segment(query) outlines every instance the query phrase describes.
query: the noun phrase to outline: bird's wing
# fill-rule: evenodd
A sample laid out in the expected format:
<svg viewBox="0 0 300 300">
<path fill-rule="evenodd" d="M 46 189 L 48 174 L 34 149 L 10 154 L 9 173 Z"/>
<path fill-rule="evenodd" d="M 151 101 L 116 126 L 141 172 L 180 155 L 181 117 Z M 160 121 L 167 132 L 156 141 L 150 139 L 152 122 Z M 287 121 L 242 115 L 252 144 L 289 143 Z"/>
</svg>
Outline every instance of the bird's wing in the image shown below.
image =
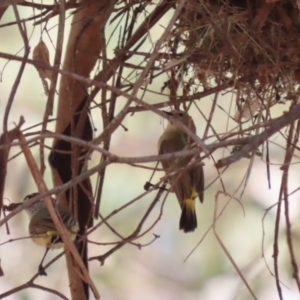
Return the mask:
<svg viewBox="0 0 300 300">
<path fill-rule="evenodd" d="M 67 208 L 59 204 L 57 204 L 57 208 L 60 214 L 60 216 L 63 222 L 67 228 L 67 229 L 71 229 L 76 223 L 76 221 L 71 211 Z"/>
<path fill-rule="evenodd" d="M 57 231 L 57 230 L 49 213 L 48 209 L 45 207 L 39 211 L 31 218 L 29 226 L 31 235 L 32 234 L 41 234 L 46 233 L 50 231 Z M 76 222 L 70 210 L 59 204 L 58 203 L 57 208 L 58 210 L 61 218 L 67 229 L 71 229 L 76 223 Z"/>
<path fill-rule="evenodd" d="M 179 135 L 175 137 L 170 139 L 162 139 L 159 143 L 159 154 L 166 154 L 181 151 L 185 146 L 186 145 L 183 138 L 183 135 L 181 139 L 181 135 Z M 172 159 L 173 160 L 166 160 L 162 161 L 163 168 L 168 168 L 173 165 L 174 165 L 175 162 L 180 162 L 180 158 L 179 161 L 177 158 L 176 160 Z"/>
<path fill-rule="evenodd" d="M 170 183 L 172 187 L 172 191 L 175 193 L 180 204 L 182 206 L 184 200 L 191 198 L 192 188 L 193 187 L 192 182 L 191 169 L 184 171 L 169 178 Z M 163 140 L 161 143 L 159 154 L 163 154 L 175 152 L 182 150 L 185 146 L 184 140 L 180 140 L 179 141 L 177 137 L 175 142 L 174 139 Z M 173 158 L 169 160 L 165 160 L 161 162 L 164 169 L 166 173 L 171 170 L 175 170 L 181 167 L 185 167 L 191 159 L 191 157 L 181 158 L 175 159 Z"/>
<path fill-rule="evenodd" d="M 45 207 L 33 215 L 30 221 L 29 226 L 30 234 L 35 235 L 43 234 L 54 230 L 56 231 L 56 229 L 49 213 L 46 207 Z"/>
<path fill-rule="evenodd" d="M 204 173 L 203 166 L 196 166 L 192 171 L 192 176 L 193 186 L 194 186 L 199 197 L 200 202 L 202 203 L 204 199 Z"/>
</svg>

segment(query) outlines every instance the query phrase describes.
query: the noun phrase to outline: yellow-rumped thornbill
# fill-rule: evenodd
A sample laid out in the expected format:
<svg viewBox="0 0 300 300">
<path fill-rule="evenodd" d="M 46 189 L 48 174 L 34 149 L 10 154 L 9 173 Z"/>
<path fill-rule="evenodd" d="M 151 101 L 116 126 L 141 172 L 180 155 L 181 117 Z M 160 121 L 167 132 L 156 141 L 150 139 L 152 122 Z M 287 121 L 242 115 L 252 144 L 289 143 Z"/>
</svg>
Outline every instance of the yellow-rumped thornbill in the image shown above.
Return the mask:
<svg viewBox="0 0 300 300">
<path fill-rule="evenodd" d="M 39 271 L 41 275 L 47 275 L 43 269 L 42 264 L 45 257 L 49 249 L 58 249 L 63 247 L 63 243 L 61 238 L 57 230 L 49 212 L 43 200 L 42 199 L 25 208 L 25 210 L 29 216 L 30 220 L 29 225 L 29 231 L 32 241 L 38 245 L 46 248 L 45 254 L 39 266 Z M 73 242 L 75 238 L 79 227 L 71 211 L 67 208 L 58 203 L 57 199 L 51 198 L 56 209 L 59 215 L 67 230 L 67 232 Z M 28 195 L 24 198 L 23 202 L 27 201 L 38 195 L 38 193 L 33 193 Z"/>
<path fill-rule="evenodd" d="M 169 177 L 169 183 L 171 184 L 172 190 L 171 191 L 175 193 L 182 211 L 180 220 L 179 229 L 185 232 L 193 232 L 197 227 L 197 220 L 195 206 L 195 199 L 198 195 L 201 204 L 204 199 L 204 174 L 202 165 L 198 165 L 184 170 L 178 174 L 178 173 Z M 193 143 L 186 133 L 177 125 L 170 120 L 164 132 L 159 139 L 158 144 L 158 150 L 159 154 L 166 154 L 180 151 L 190 146 Z M 194 156 L 189 156 L 181 158 L 165 160 L 161 161 L 164 171 L 167 173 L 186 167 Z M 196 127 L 191 117 L 185 112 L 178 110 L 174 110 L 169 112 L 163 112 L 185 125 L 194 133 L 196 133 Z"/>
</svg>

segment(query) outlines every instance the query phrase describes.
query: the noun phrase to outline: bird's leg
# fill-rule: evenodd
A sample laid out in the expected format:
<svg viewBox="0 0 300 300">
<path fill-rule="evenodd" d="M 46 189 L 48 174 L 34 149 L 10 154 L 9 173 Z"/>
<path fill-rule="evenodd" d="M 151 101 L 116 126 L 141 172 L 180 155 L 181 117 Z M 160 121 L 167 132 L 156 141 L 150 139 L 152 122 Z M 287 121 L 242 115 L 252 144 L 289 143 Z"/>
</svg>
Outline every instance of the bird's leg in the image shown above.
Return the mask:
<svg viewBox="0 0 300 300">
<path fill-rule="evenodd" d="M 49 250 L 49 248 L 47 247 L 44 255 L 41 262 L 38 267 L 38 271 L 41 276 L 47 276 L 47 274 L 44 269 L 42 265 L 43 265 L 44 260 Z"/>
</svg>

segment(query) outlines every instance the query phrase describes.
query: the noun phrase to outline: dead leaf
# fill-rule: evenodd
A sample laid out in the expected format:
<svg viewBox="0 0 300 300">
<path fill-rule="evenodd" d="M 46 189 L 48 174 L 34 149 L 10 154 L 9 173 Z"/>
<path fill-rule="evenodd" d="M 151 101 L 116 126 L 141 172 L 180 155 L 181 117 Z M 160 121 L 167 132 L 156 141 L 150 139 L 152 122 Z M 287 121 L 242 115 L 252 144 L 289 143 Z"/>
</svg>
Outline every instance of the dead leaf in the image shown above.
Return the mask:
<svg viewBox="0 0 300 300">
<path fill-rule="evenodd" d="M 45 43 L 41 40 L 34 49 L 33 52 L 33 58 L 34 60 L 42 62 L 49 65 L 50 67 L 49 58 L 49 51 Z M 48 83 L 45 79 L 47 79 L 51 80 L 52 72 L 52 70 L 47 69 L 37 66 L 36 65 L 37 72 L 38 70 L 39 75 L 42 80 L 43 86 L 46 94 L 48 94 L 49 90 Z"/>
</svg>

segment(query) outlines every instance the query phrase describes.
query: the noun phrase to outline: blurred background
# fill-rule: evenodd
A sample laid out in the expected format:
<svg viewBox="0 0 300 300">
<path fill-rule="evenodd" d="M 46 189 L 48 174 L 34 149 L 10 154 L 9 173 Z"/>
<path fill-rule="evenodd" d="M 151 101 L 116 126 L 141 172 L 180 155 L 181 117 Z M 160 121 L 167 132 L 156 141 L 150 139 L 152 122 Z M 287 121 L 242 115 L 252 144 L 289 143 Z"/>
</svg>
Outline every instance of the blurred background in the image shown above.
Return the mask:
<svg viewBox="0 0 300 300">
<path fill-rule="evenodd" d="M 180 208 L 174 194 L 169 194 L 164 204 L 162 197 L 143 226 L 143 232 L 153 225 L 157 219 L 163 206 L 161 218 L 149 232 L 135 242 L 141 245 L 140 249 L 136 246 L 127 244 L 108 258 L 102 267 L 98 261 L 89 262 L 90 273 L 103 300 L 198 299 L 214 300 L 253 299 L 220 243 L 224 245 L 240 271 L 259 299 L 278 299 L 278 294 L 274 280 L 273 253 L 274 227 L 276 208 L 267 210 L 277 202 L 281 180 L 285 142 L 281 135 L 273 135 L 270 142 L 271 189 L 268 184 L 265 156 L 255 156 L 252 167 L 249 159 L 245 158 L 232 165 L 219 177 L 212 158 L 205 160 L 205 199 L 203 204 L 197 202 L 198 227 L 193 233 L 185 234 L 179 230 Z M 1 265 L 5 275 L 0 278 L 0 294 L 27 282 L 36 272 L 44 251 L 28 239 L 17 239 L 28 236 L 28 217 L 22 212 L 8 222 L 9 235 L 4 225 L 1 229 L 0 250 Z M 111 152 L 122 157 L 157 155 L 157 141 L 167 123 L 153 112 L 140 112 L 126 117 L 123 124 L 128 130 L 118 128 L 112 138 Z M 144 193 L 143 187 L 153 171 L 123 164 L 112 164 L 107 169 L 100 211 L 103 217 Z M 26 131 L 29 127 L 41 123 L 47 98 L 37 71 L 32 65 L 27 65 L 16 95 L 9 118 L 9 129 L 13 129 L 22 114 L 26 121 L 22 128 L 27 133 L 39 131 L 39 126 Z M 23 201 L 24 196 L 37 190 L 22 153 L 8 163 L 4 204 Z M 116 231 L 126 237 L 133 232 L 156 195 L 155 191 L 146 195 L 108 220 Z M 283 209 L 279 242 L 279 267 L 284 299 L 299 299 L 299 292 L 293 278 L 287 245 Z M 237 127 L 237 123 L 231 119 L 236 111 L 231 93 L 220 96 L 218 103 L 222 109 L 218 108 L 211 123 L 218 134 L 223 134 Z M 47 269 L 48 276 L 38 278 L 35 282 L 58 291 L 69 297 L 68 279 L 64 257 Z M 7 101 L 19 67 L 21 63 L 0 58 L 1 81 L 0 86 L 0 116 L 2 121 Z M 99 245 L 89 243 L 89 256 L 102 255 L 119 239 L 103 224 L 88 237 Z M 0 52 L 15 54 L 22 53 L 22 39 L 16 26 L 1 27 L 3 40 L 0 46 Z M 299 259 L 299 192 L 290 196 L 289 200 L 296 259 Z M 152 92 L 160 92 L 164 81 L 168 80 L 162 76 L 146 87 L 150 90 L 143 98 L 149 104 L 163 102 L 168 96 L 168 89 L 164 90 L 165 95 L 158 95 Z M 25 289 L 5 299 L 57 299 L 54 295 L 38 289 Z M 50 61 L 53 60 L 54 51 L 51 40 L 55 40 L 57 25 L 57 17 L 48 22 L 48 34 L 43 33 L 43 39 L 50 51 Z M 161 35 L 171 16 L 171 11 L 168 17 L 150 32 L 151 39 L 140 49 L 146 51 Z M 295 156 L 289 174 L 289 191 L 298 189 L 299 168 L 297 163 L 299 159 Z M 41 27 L 26 23 L 31 49 L 40 41 Z M 199 113 L 196 106 L 192 105 L 190 112 L 195 121 L 198 136 L 202 137 L 206 122 Z M 213 96 L 194 101 L 207 116 L 210 112 Z M 95 137 L 101 133 L 101 111 L 96 108 L 92 110 L 92 118 L 96 128 Z M 214 161 L 229 155 L 230 149 L 220 149 L 213 154 Z M 5 24 L 15 18 L 10 7 L 0 21 Z M 272 109 L 272 117 L 280 116 L 287 107 L 279 105 Z M 32 9 L 19 7 L 19 12 L 25 19 L 34 13 Z M 227 205 L 217 221 L 214 234 L 212 227 L 215 209 L 220 212 Z M 44 176 L 49 188 L 53 187 L 49 166 Z M 99 163 L 100 155 L 94 152 L 90 162 L 90 167 Z M 152 182 L 157 183 L 164 173 L 156 171 Z M 19 147 L 12 147 L 10 157 L 20 153 Z M 211 130 L 207 145 L 217 140 Z M 126 99 L 119 97 L 117 109 L 121 109 Z M 59 251 L 50 251 L 46 261 L 54 257 Z M 38 146 L 31 148 L 38 162 Z M 244 179 L 250 166 L 251 172 L 246 185 Z M 48 130 L 54 130 L 54 121 L 48 125 Z M 222 193 L 221 179 L 228 194 Z M 111 43 L 110 49 L 112 57 L 115 44 Z M 47 146 L 51 146 L 53 140 L 47 140 Z M 155 167 L 154 163 L 148 163 L 147 167 Z M 91 179 L 95 187 L 96 176 Z M 232 199 L 227 195 L 231 195 L 240 200 Z M 69 20 L 66 29 L 67 34 L 70 24 Z M 241 126 L 249 126 L 250 121 Z M 152 242 L 155 235 L 160 236 Z"/>
</svg>

